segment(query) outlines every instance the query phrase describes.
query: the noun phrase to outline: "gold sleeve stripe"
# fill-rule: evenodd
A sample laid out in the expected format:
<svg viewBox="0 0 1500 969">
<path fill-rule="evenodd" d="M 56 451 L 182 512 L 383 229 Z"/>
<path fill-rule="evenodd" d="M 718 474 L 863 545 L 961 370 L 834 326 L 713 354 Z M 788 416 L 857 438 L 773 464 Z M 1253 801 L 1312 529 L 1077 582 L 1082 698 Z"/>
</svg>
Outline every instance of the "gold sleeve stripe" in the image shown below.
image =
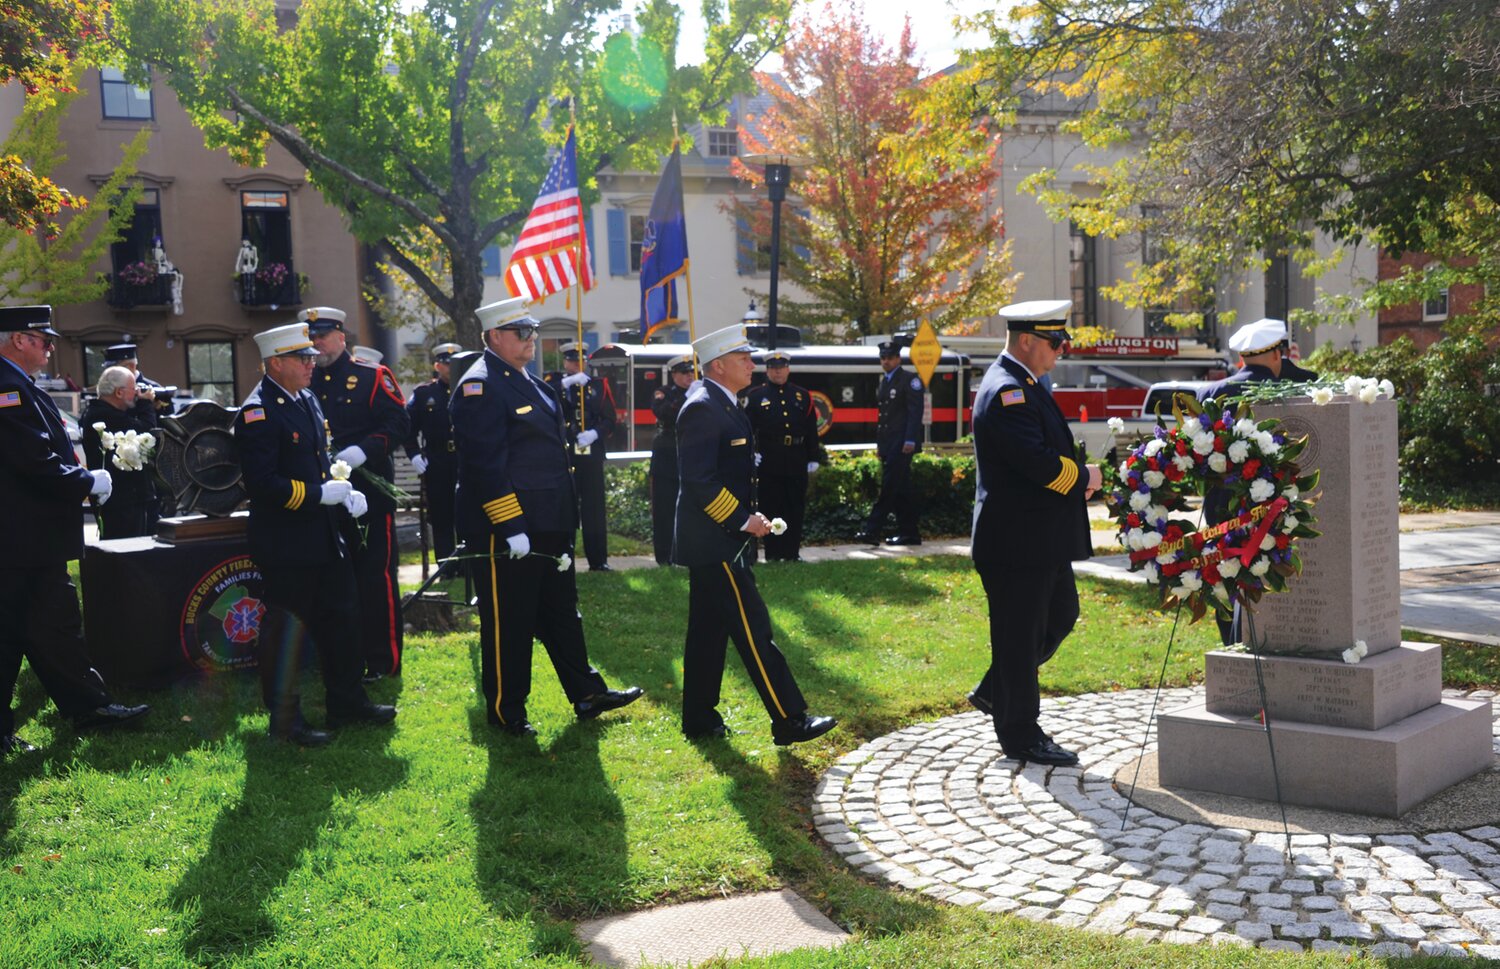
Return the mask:
<svg viewBox="0 0 1500 969">
<path fill-rule="evenodd" d="M 493 507 L 497 507 L 513 505 L 519 507 L 518 497 L 512 493 L 484 503 L 483 508 L 488 509 Z"/>
<path fill-rule="evenodd" d="M 485 503 L 482 507 L 491 523 L 498 524 L 519 517 L 523 513 L 517 496 L 512 493 Z"/>
<path fill-rule="evenodd" d="M 1063 495 L 1067 495 L 1079 478 L 1078 464 L 1072 458 L 1060 457 L 1061 471 L 1053 481 L 1045 486 L 1049 489 Z"/>
<path fill-rule="evenodd" d="M 306 498 L 306 483 L 294 479 L 290 481 L 292 490 L 291 495 L 285 505 L 286 509 L 294 511 L 300 509 Z"/>
<path fill-rule="evenodd" d="M 727 489 L 721 488 L 720 494 L 705 508 L 708 515 L 717 523 L 722 523 L 732 514 L 739 505 L 739 501 Z"/>
</svg>

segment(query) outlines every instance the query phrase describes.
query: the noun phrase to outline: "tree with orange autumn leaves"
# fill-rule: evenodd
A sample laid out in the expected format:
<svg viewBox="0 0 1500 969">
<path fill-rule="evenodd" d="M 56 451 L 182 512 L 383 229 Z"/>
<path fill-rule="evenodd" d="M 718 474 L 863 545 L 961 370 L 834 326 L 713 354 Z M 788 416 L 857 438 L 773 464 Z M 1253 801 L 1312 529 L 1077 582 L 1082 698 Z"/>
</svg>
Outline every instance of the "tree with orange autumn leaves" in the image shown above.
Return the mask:
<svg viewBox="0 0 1500 969">
<path fill-rule="evenodd" d="M 46 99 L 68 90 L 75 62 L 95 56 L 105 45 L 104 25 L 109 9 L 108 0 L 3 0 L 0 4 L 0 84 L 21 83 L 29 99 Z M 52 217 L 79 200 L 47 178 L 33 172 L 19 156 L 0 153 L 0 222 L 28 232 L 41 228 L 50 236 L 58 231 Z"/>
<path fill-rule="evenodd" d="M 860 6 L 827 6 L 801 15 L 783 51 L 784 74 L 757 76 L 775 102 L 762 116 L 740 118 L 740 154 L 775 150 L 809 157 L 812 164 L 795 172 L 783 210 L 782 258 L 785 274 L 811 295 L 811 301 L 778 300 L 779 320 L 816 329 L 825 337 L 840 338 L 892 332 L 911 320 L 928 319 L 943 332 L 963 332 L 1004 302 L 1013 289 L 999 201 L 994 194 L 998 140 L 986 118 L 959 125 L 929 122 L 922 105 L 948 85 L 968 83 L 961 75 L 946 73 L 922 80 L 908 23 L 894 48 L 871 34 Z M 729 208 L 749 229 L 752 244 L 769 239 L 771 212 L 764 195 L 762 169 L 735 161 L 734 172 L 756 186 L 753 196 L 737 198 Z"/>
</svg>

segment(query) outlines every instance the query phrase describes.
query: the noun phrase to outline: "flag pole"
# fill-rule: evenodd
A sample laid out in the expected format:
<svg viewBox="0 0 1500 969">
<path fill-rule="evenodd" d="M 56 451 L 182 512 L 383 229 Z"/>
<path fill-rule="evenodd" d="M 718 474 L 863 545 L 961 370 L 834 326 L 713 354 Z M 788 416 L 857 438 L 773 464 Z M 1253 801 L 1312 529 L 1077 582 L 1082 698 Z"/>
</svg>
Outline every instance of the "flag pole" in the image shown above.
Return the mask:
<svg viewBox="0 0 1500 969">
<path fill-rule="evenodd" d="M 582 266 L 583 247 L 581 241 L 576 241 L 571 245 L 576 269 L 574 274 L 576 294 L 575 303 L 577 344 L 579 345 L 580 373 L 586 373 L 587 367 L 583 330 L 582 296 L 584 291 L 582 285 Z M 586 430 L 586 409 L 587 383 L 579 386 L 579 430 L 580 434 Z M 570 134 L 574 140 L 575 152 L 574 164 L 576 169 L 576 99 L 570 98 Z M 583 229 L 582 220 L 582 195 L 580 184 L 578 202 L 580 213 L 580 240 Z M 582 452 L 587 454 L 591 448 L 586 447 Z"/>
</svg>

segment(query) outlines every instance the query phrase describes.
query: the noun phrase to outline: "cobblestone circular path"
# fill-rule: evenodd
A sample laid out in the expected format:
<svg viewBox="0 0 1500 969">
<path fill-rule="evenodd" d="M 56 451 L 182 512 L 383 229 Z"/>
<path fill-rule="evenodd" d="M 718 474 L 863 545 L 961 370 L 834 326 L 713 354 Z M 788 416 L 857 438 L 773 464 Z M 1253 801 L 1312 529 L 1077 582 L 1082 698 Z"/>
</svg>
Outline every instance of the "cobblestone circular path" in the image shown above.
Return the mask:
<svg viewBox="0 0 1500 969">
<path fill-rule="evenodd" d="M 1500 958 L 1500 826 L 1424 834 L 1293 834 L 1288 862 L 1284 835 L 1183 823 L 1132 804 L 1123 830 L 1127 801 L 1112 786 L 1114 773 L 1137 757 L 1153 691 L 1139 690 L 1043 700 L 1042 724 L 1060 744 L 1081 754 L 1079 768 L 1049 768 L 1003 760 L 988 717 L 971 712 L 903 729 L 854 750 L 824 775 L 814 798 L 817 830 L 848 864 L 871 876 L 945 901 L 1067 926 L 1154 940 L 1246 944 L 1292 951 L 1361 949 L 1376 955 L 1435 953 Z M 1164 690 L 1159 709 L 1170 710 L 1201 696 L 1201 690 Z M 1493 694 L 1445 691 L 1446 697 L 1493 700 Z"/>
</svg>

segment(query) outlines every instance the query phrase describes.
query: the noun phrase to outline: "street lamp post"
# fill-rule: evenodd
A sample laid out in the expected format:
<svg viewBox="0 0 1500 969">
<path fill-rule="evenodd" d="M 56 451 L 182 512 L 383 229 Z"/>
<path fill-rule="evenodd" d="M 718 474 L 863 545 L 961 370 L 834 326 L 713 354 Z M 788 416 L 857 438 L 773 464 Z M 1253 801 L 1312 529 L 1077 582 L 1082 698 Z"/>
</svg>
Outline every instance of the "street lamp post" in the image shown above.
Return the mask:
<svg viewBox="0 0 1500 969">
<path fill-rule="evenodd" d="M 781 207 L 786 195 L 793 167 L 805 167 L 811 160 L 803 156 L 779 152 L 746 154 L 740 158 L 744 163 L 764 166 L 764 175 L 769 198 L 773 207 L 772 217 L 770 283 L 768 305 L 768 350 L 775 350 L 777 346 L 778 328 L 778 296 Z"/>
</svg>

